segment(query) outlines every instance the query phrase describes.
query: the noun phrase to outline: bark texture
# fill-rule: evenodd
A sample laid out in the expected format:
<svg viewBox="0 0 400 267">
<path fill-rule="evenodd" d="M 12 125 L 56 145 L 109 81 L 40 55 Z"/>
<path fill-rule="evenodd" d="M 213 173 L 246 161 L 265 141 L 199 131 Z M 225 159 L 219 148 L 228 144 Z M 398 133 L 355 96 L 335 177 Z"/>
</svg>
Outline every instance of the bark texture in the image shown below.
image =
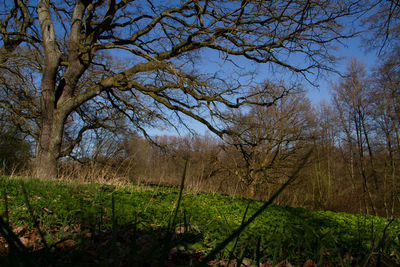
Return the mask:
<svg viewBox="0 0 400 267">
<path fill-rule="evenodd" d="M 64 120 L 56 108 L 56 101 L 55 97 L 56 87 L 56 76 L 61 54 L 57 46 L 54 28 L 51 20 L 49 2 L 48 0 L 40 0 L 37 7 L 38 11 L 38 17 L 41 28 L 42 38 L 42 42 L 45 54 L 45 64 L 42 77 L 41 86 L 41 119 L 39 143 L 37 154 L 35 176 L 47 179 L 57 177 L 57 162 L 60 152 L 63 128 L 62 124 Z"/>
</svg>

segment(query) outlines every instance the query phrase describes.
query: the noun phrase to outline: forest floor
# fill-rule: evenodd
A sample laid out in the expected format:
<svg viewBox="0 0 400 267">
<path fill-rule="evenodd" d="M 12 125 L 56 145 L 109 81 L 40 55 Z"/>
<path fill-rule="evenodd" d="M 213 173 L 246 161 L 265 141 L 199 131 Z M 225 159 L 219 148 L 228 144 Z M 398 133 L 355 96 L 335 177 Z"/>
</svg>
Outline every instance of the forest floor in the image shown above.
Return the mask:
<svg viewBox="0 0 400 267">
<path fill-rule="evenodd" d="M 262 206 L 262 202 L 232 196 L 184 190 L 182 195 L 178 186 L 148 185 L 129 183 L 114 185 L 60 181 L 44 181 L 35 179 L 3 176 L 0 182 L 0 210 L 1 214 L 0 229 L 0 265 L 70 266 L 74 265 L 119 266 L 269 266 L 400 266 L 400 219 L 388 219 L 380 217 L 355 215 L 273 205 L 268 206 L 237 238 L 230 242 L 211 259 L 204 262 L 204 258 Z"/>
</svg>

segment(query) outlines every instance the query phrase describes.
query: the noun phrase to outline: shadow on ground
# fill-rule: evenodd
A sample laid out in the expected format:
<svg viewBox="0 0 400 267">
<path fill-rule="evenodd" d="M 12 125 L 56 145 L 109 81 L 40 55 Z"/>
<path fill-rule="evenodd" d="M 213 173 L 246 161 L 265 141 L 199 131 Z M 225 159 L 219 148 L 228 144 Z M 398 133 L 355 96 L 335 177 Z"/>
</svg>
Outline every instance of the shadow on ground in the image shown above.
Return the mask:
<svg viewBox="0 0 400 267">
<path fill-rule="evenodd" d="M 162 229 L 154 229 L 146 231 L 136 229 L 135 225 L 125 225 L 112 230 L 96 232 L 81 231 L 78 226 L 65 229 L 71 233 L 70 237 L 58 241 L 50 246 L 43 242 L 39 231 L 35 229 L 29 231 L 24 227 L 12 227 L 13 233 L 7 233 L 3 226 L 0 241 L 0 251 L 1 255 L 0 262 L 1 266 L 192 266 L 197 264 L 202 256 L 200 252 L 187 250 L 188 245 L 193 244 L 201 239 L 201 234 L 186 232 L 183 227 L 177 227 L 173 232 Z M 56 231 L 61 229 L 53 229 Z"/>
</svg>

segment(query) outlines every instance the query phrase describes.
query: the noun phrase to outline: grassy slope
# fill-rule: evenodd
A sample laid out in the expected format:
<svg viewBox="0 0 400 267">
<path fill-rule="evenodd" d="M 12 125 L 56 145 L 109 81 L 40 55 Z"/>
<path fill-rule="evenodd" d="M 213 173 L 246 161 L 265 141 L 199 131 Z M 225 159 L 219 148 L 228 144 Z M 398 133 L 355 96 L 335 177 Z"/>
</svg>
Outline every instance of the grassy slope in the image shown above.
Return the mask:
<svg viewBox="0 0 400 267">
<path fill-rule="evenodd" d="M 33 229 L 32 210 L 44 233 L 49 233 L 46 238 L 50 244 L 64 238 L 79 238 L 70 229 L 79 227 L 80 232 L 97 232 L 112 229 L 112 195 L 114 195 L 115 217 L 120 228 L 136 221 L 138 230 L 161 229 L 166 228 L 171 217 L 178 194 L 178 189 L 173 187 L 142 186 L 128 185 L 123 187 L 94 184 L 84 184 L 26 179 L 10 179 L 3 177 L 1 183 L 1 214 L 4 214 L 6 202 L 9 210 L 9 220 L 15 226 L 24 225 Z M 319 263 L 334 262 L 343 264 L 346 259 L 350 261 L 351 257 L 362 264 L 381 251 L 384 259 L 400 263 L 399 255 L 395 248 L 400 246 L 400 220 L 395 220 L 384 230 L 389 221 L 379 217 L 364 217 L 347 214 L 277 206 L 270 206 L 240 237 L 235 252 L 249 258 L 255 258 L 255 251 L 259 240 L 261 261 L 287 259 L 292 262 L 303 262 L 310 258 Z M 200 239 L 192 239 L 192 242 L 182 242 L 182 249 L 192 251 L 197 249 L 205 253 L 225 238 L 241 223 L 244 212 L 249 203 L 248 218 L 263 203 L 214 194 L 185 192 L 178 217 L 178 229 L 201 235 Z M 31 210 L 27 206 L 24 190 L 29 199 Z M 218 257 L 227 258 L 229 249 Z"/>
</svg>

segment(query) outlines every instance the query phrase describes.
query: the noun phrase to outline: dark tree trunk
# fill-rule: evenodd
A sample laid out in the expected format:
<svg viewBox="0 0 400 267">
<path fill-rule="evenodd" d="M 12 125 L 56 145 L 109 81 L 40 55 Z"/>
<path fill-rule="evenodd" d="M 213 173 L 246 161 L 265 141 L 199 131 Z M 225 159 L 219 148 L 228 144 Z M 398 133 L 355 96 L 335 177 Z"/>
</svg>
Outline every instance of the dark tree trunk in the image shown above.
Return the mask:
<svg viewBox="0 0 400 267">
<path fill-rule="evenodd" d="M 53 114 L 47 114 L 51 116 L 44 116 L 48 119 L 42 120 L 41 127 L 41 131 L 40 140 L 37 153 L 35 174 L 37 178 L 49 179 L 53 179 L 57 177 L 57 163 L 60 156 L 61 150 L 62 137 L 64 124 L 64 120 L 61 115 Z M 47 117 L 52 117 L 50 119 Z"/>
<path fill-rule="evenodd" d="M 51 21 L 49 2 L 42 0 L 38 2 L 38 8 L 39 20 L 41 28 L 45 57 L 45 65 L 42 76 L 41 85 L 41 119 L 41 129 L 35 167 L 35 176 L 46 179 L 57 177 L 57 160 L 60 154 L 63 126 L 65 118 L 57 111 L 55 95 L 56 89 L 56 77 L 61 54 L 57 46 L 55 36 L 54 27 Z"/>
</svg>

